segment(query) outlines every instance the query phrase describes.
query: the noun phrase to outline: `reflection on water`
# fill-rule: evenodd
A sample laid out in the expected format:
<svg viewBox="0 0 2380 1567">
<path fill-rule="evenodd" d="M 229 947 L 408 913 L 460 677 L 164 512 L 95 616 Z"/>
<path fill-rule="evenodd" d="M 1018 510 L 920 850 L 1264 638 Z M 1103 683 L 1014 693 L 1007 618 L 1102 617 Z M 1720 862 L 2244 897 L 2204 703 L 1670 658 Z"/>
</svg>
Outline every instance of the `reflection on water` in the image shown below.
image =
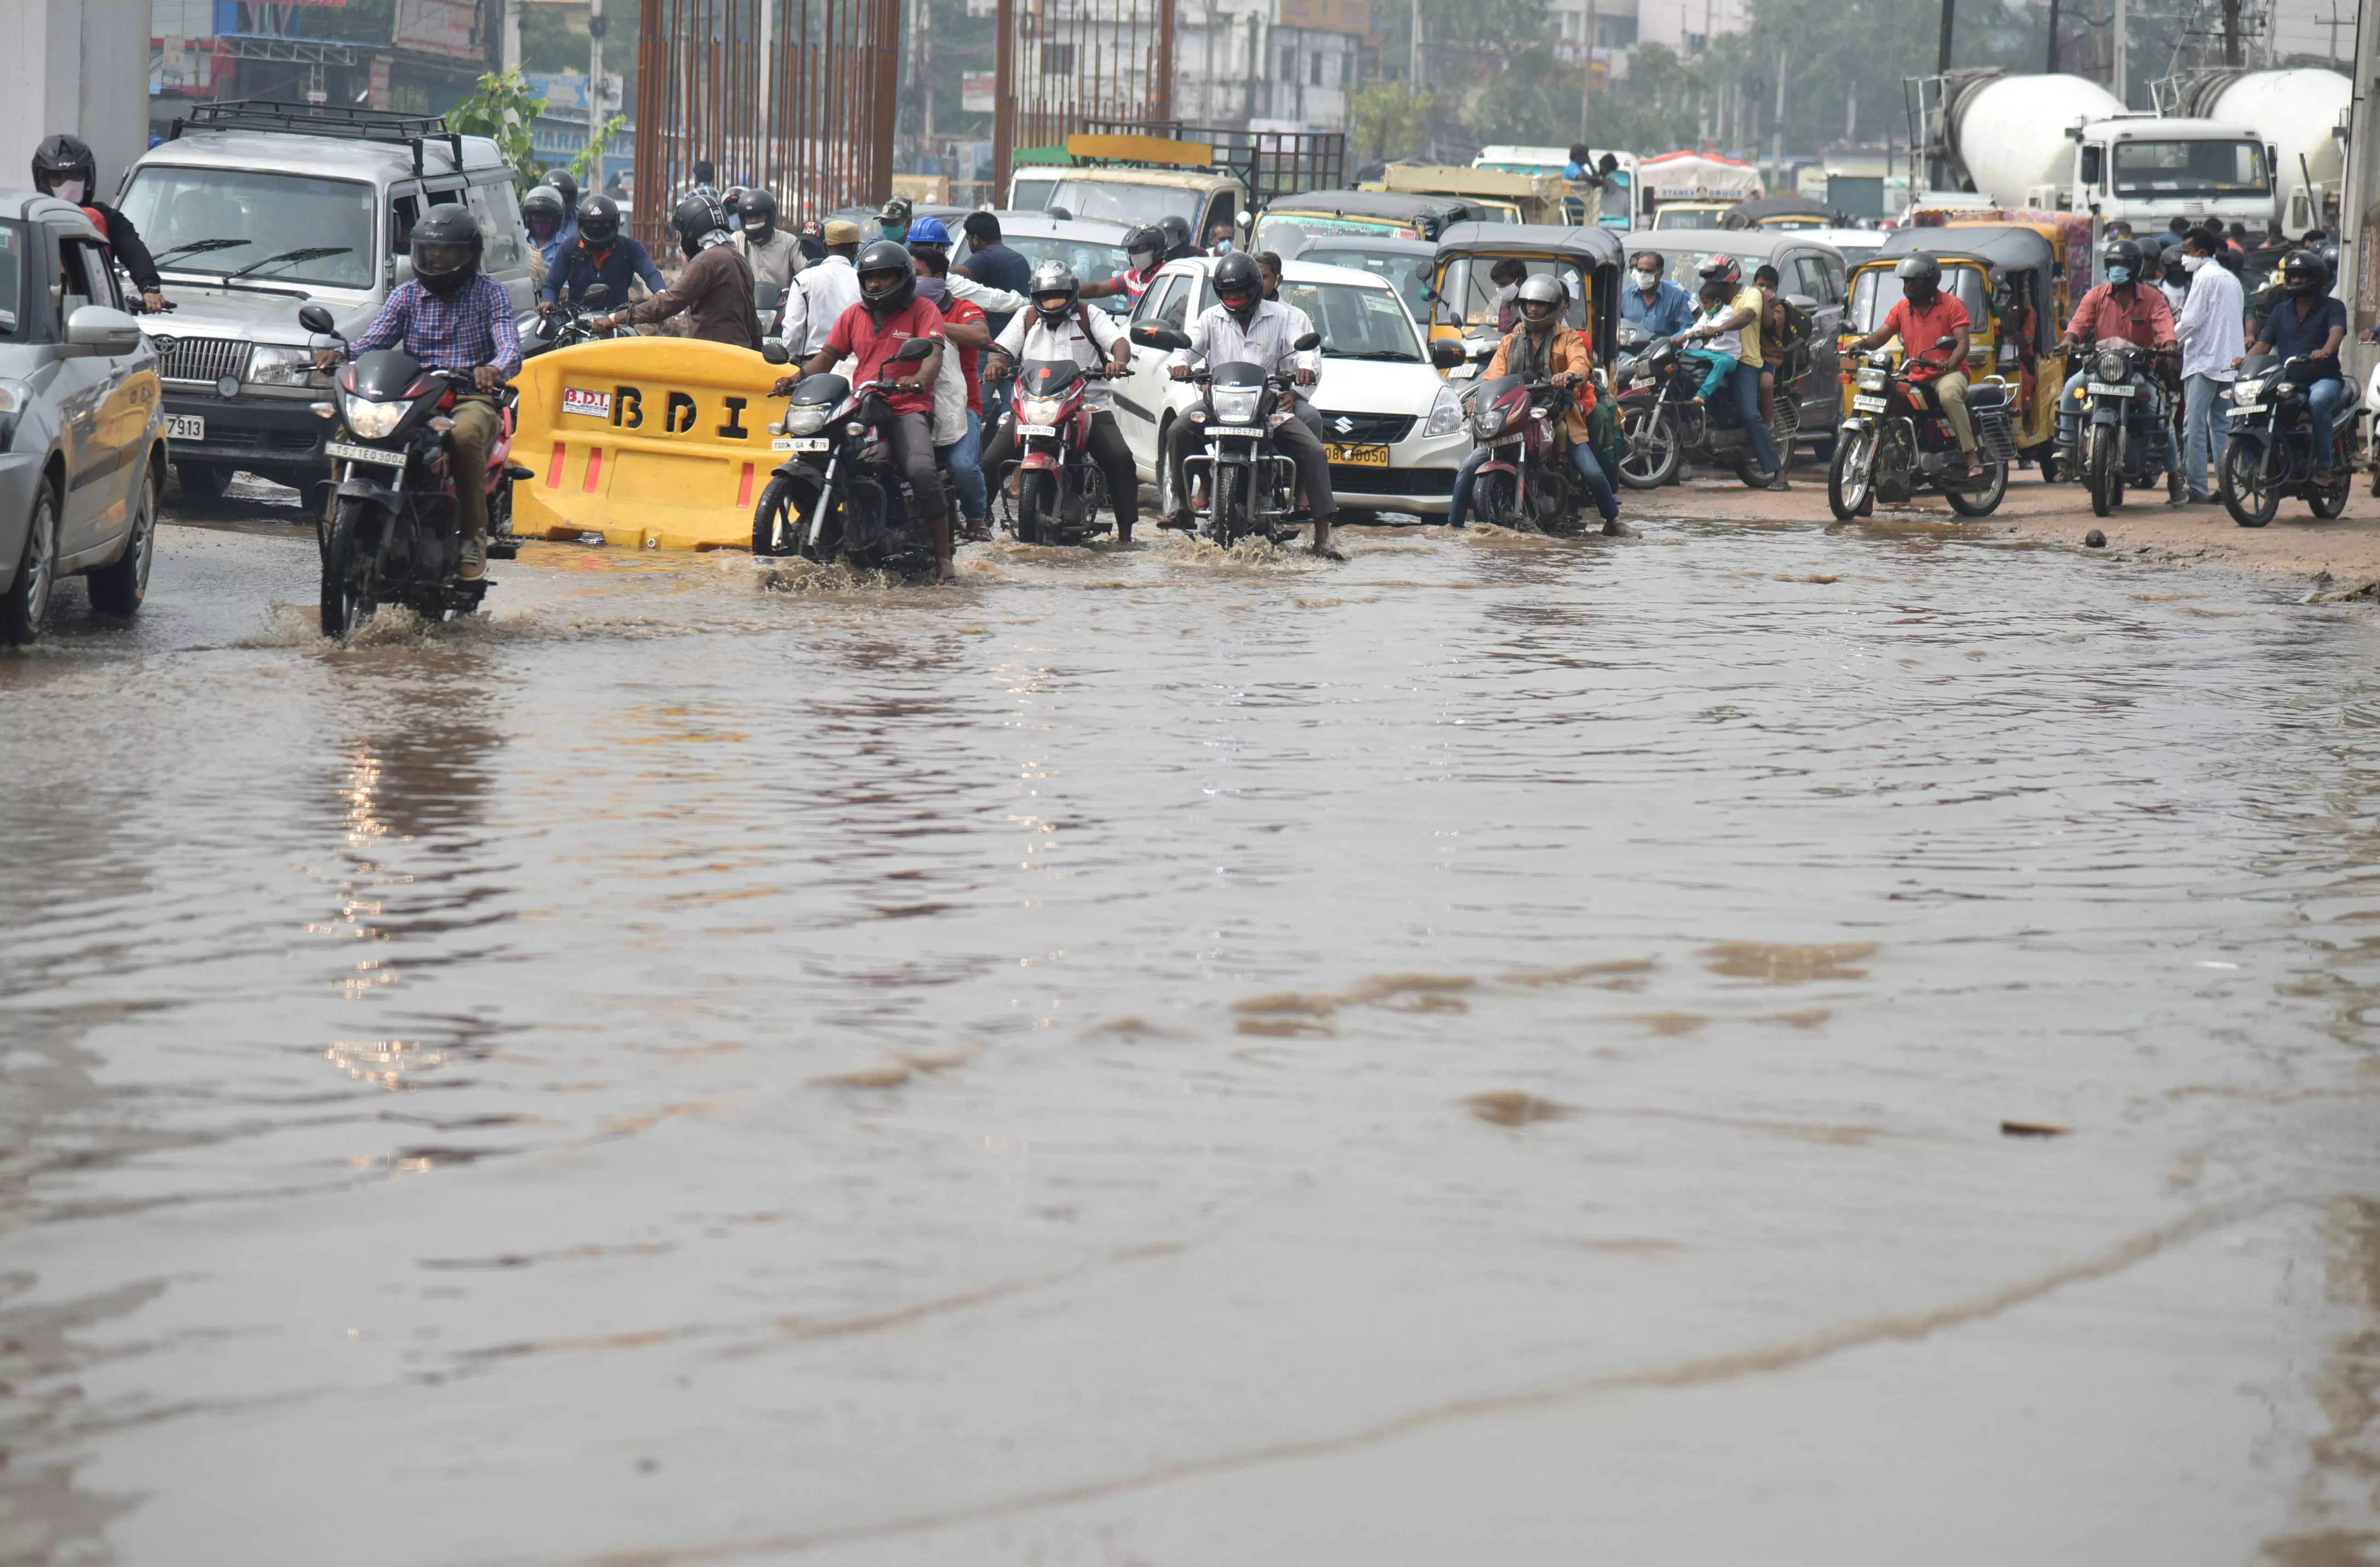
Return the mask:
<svg viewBox="0 0 2380 1567">
<path fill-rule="evenodd" d="M 1164 539 L 1127 550 L 980 550 L 950 592 L 702 558 L 540 548 L 500 575 L 493 619 L 326 648 L 265 606 L 303 599 L 271 540 L 168 541 L 159 594 L 181 637 L 0 663 L 0 784 L 41 831 L 0 835 L 0 1561 L 185 1561 L 193 1537 L 252 1561 L 658 1558 L 933 1561 L 1458 1560 L 1400 1500 L 1500 1495 L 1515 1561 L 1568 1559 L 1532 1498 L 1588 1504 L 1623 1560 L 1793 1560 L 1790 1496 L 1860 1507 L 1879 1560 L 2052 1560 L 2360 1561 L 2372 1535 L 2370 1017 L 2369 613 L 2091 558 L 1912 537 L 1651 524 L 1621 541 L 1353 531 L 1347 565 Z M 2265 1337 L 2252 1373 L 2197 1376 L 2189 1330 L 2228 1289 Z M 1911 1389 L 1961 1409 L 1939 1495 L 1907 1464 Z M 1941 1542 L 1982 1472 L 2045 1534 Z M 1661 1506 L 1710 1551 L 1629 1549 L 1631 1509 Z M 1996 1389 L 2066 1387 L 2064 1439 Z M 2324 1265 L 2330 1296 L 2239 1283 Z M 2119 1325 L 2059 1359 L 2072 1312 Z M 2111 1345 L 2170 1363 L 2124 1383 Z"/>
</svg>

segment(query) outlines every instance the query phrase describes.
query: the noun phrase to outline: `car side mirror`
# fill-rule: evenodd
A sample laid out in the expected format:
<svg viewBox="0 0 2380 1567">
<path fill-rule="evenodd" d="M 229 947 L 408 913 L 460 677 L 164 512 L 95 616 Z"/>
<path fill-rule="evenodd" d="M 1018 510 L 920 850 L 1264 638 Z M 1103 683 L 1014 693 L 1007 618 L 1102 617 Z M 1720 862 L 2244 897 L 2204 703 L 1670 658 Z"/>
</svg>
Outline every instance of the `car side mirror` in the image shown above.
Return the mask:
<svg viewBox="0 0 2380 1567">
<path fill-rule="evenodd" d="M 1074 214 L 1067 208 L 1052 206 L 1045 209 L 1045 215 L 1058 221 L 1073 221 Z"/>
<path fill-rule="evenodd" d="M 914 362 L 920 361 L 933 353 L 936 347 L 934 340 L 924 338 L 913 338 L 903 345 L 894 356 L 895 362 Z"/>
<path fill-rule="evenodd" d="M 1441 338 L 1431 342 L 1430 357 L 1433 366 L 1441 370 L 1449 370 L 1458 367 L 1465 361 L 1466 356 L 1463 346 L 1458 341 Z"/>
<path fill-rule="evenodd" d="M 1309 352 L 1319 347 L 1322 340 L 1318 333 L 1310 332 L 1298 337 L 1293 345 L 1294 350 L 1300 352 Z"/>
<path fill-rule="evenodd" d="M 1163 350 L 1184 350 L 1189 347 L 1190 340 L 1186 334 L 1169 328 L 1153 324 L 1132 327 L 1130 334 L 1131 340 L 1138 346 Z"/>
<path fill-rule="evenodd" d="M 789 363 L 791 359 L 790 351 L 782 340 L 771 338 L 764 341 L 759 351 L 766 362 L 773 366 L 782 366 Z"/>
<path fill-rule="evenodd" d="M 122 355 L 136 352 L 141 346 L 142 335 L 137 319 L 121 310 L 100 305 L 85 305 L 75 309 L 67 322 L 67 343 L 71 346 L 106 355 Z"/>
<path fill-rule="evenodd" d="M 589 309 L 599 310 L 610 302 L 610 291 L 608 285 L 597 283 L 590 285 L 582 296 L 581 303 Z"/>
<path fill-rule="evenodd" d="M 335 320 L 326 307 L 317 303 L 310 303 L 300 308 L 298 316 L 298 323 L 309 332 L 320 335 L 331 335 L 335 334 Z"/>
</svg>

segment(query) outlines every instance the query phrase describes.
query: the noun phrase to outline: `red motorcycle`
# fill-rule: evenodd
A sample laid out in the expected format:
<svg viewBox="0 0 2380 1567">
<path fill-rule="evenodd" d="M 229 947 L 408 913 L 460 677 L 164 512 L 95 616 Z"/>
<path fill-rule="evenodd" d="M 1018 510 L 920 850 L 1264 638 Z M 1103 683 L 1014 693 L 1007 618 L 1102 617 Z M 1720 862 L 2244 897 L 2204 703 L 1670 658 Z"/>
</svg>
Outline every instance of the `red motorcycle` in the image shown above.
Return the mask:
<svg viewBox="0 0 2380 1567">
<path fill-rule="evenodd" d="M 1088 440 L 1094 410 L 1087 407 L 1086 395 L 1095 373 L 1071 359 L 1025 362 L 1019 367 L 1012 405 L 1016 419 L 1018 480 L 1011 530 L 1021 542 L 1076 546 L 1112 528 L 1100 515 L 1108 507 L 1105 476 L 1089 452 Z"/>
<path fill-rule="evenodd" d="M 1579 481 L 1562 443 L 1561 425 L 1573 399 L 1570 389 L 1548 382 L 1507 376 L 1481 383 L 1470 399 L 1468 419 L 1475 446 L 1489 447 L 1489 456 L 1477 468 L 1472 506 L 1479 520 L 1498 527 L 1551 533 L 1579 532 Z"/>
</svg>

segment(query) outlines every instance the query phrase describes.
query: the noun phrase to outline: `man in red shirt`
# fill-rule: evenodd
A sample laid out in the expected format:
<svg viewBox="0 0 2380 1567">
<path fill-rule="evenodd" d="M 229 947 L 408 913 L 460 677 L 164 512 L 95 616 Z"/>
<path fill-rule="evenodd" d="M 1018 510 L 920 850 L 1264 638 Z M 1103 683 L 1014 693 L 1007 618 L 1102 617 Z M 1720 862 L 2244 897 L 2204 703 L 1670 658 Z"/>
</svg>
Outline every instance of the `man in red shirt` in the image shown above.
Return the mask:
<svg viewBox="0 0 2380 1567">
<path fill-rule="evenodd" d="M 856 358 L 855 388 L 876 380 L 889 370 L 898 370 L 892 357 L 906 342 L 923 337 L 936 344 L 936 349 L 889 383 L 881 399 L 891 415 L 880 426 L 894 458 L 908 480 L 917 515 L 932 528 L 941 581 L 953 581 L 952 527 L 936 463 L 932 433 L 933 392 L 945 340 L 941 310 L 919 295 L 914 261 L 903 245 L 880 239 L 861 249 L 856 263 L 862 300 L 847 309 L 832 328 L 824 349 L 774 385 L 774 395 L 785 395 L 801 377 L 828 371 L 845 356 Z"/>
<path fill-rule="evenodd" d="M 2140 245 L 2127 237 L 2108 240 L 2100 256 L 2106 282 L 2090 288 L 2077 307 L 2059 346 L 2077 368 L 2065 383 L 2057 409 L 2057 433 L 2061 471 L 2069 471 L 2076 452 L 2077 399 L 2089 370 L 2075 351 L 2085 343 L 2112 345 L 2119 342 L 2178 354 L 2178 334 L 2169 304 L 2156 286 L 2142 286 L 2143 259 Z"/>
<path fill-rule="evenodd" d="M 1897 335 L 1903 347 L 1902 373 L 1913 386 L 1928 388 L 1959 443 L 1970 477 L 1980 471 L 1972 423 L 1965 402 L 1968 383 L 1964 369 L 1973 325 L 1963 303 L 1940 288 L 1942 271 L 1937 258 L 1919 251 L 1903 259 L 1894 271 L 1903 288 L 1903 298 L 1894 304 L 1879 328 L 1852 346 L 1856 352 L 1871 352 Z M 1934 346 L 1946 336 L 1954 340 L 1952 346 L 1937 350 Z"/>
</svg>

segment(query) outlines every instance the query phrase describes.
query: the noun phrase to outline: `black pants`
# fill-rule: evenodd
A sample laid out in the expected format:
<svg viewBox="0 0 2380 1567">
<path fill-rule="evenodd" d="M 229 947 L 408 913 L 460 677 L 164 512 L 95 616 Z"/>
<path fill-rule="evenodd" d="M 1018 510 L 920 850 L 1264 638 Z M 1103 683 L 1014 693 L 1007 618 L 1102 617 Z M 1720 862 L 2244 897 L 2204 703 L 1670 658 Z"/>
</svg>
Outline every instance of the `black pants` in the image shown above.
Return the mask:
<svg viewBox="0 0 2380 1567">
<path fill-rule="evenodd" d="M 947 515 L 942 481 L 936 465 L 936 449 L 932 441 L 929 415 L 906 413 L 885 418 L 880 425 L 896 465 L 902 469 L 912 490 L 917 518 L 929 524 L 945 518 Z"/>
<path fill-rule="evenodd" d="M 1110 503 L 1121 532 L 1132 528 L 1137 521 L 1138 480 L 1134 460 L 1111 412 L 1102 410 L 1093 411 L 1087 443 L 1089 456 L 1104 476 Z M 1014 415 L 1002 419 L 997 431 L 984 446 L 981 456 L 981 468 L 990 482 L 999 483 L 1002 468 L 1016 459 Z"/>
<path fill-rule="evenodd" d="M 1330 485 L 1327 455 L 1322 441 L 1301 419 L 1292 417 L 1271 431 L 1275 445 L 1294 463 L 1310 508 L 1318 522 L 1327 521 L 1337 510 Z M 1203 445 L 1204 429 L 1185 418 L 1178 419 L 1168 431 L 1162 458 L 1173 474 L 1174 492 L 1186 507 L 1189 492 L 1183 464 L 1194 442 Z"/>
</svg>

